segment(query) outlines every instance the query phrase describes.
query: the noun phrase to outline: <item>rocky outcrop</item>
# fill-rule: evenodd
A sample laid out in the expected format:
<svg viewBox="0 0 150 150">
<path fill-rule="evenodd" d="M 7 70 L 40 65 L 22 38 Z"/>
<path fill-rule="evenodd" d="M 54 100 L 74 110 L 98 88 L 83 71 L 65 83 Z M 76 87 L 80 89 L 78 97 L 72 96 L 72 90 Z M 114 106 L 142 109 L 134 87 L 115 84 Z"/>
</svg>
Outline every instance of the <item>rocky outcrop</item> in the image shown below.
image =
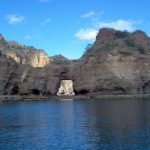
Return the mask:
<svg viewBox="0 0 150 150">
<path fill-rule="evenodd" d="M 71 61 L 62 55 L 56 55 L 52 57 L 50 57 L 52 63 L 55 64 L 60 64 L 69 62 Z"/>
<path fill-rule="evenodd" d="M 34 67 L 43 67 L 50 63 L 50 59 L 46 53 L 42 51 L 38 51 L 34 53 L 31 55 L 30 61 L 31 63 L 30 64 Z"/>
<path fill-rule="evenodd" d="M 34 67 L 43 67 L 50 63 L 50 59 L 48 55 L 42 50 L 35 49 L 34 47 L 22 45 L 14 41 L 5 41 L 2 35 L 0 37 L 0 51 L 2 54 L 2 55 L 12 59 L 18 63 L 23 64 L 29 64 Z"/>
<path fill-rule="evenodd" d="M 150 38 L 143 32 L 139 30 L 132 33 L 127 32 L 123 32 L 111 29 L 101 29 L 98 35 L 94 44 L 89 46 L 88 48 L 81 58 L 77 60 L 69 60 L 64 57 L 60 55 L 48 58 L 44 51 L 37 50 L 32 47 L 21 46 L 16 44 L 10 46 L 4 39 L 0 43 L 0 48 L 2 55 L 0 55 L 0 94 L 3 95 L 55 95 L 63 93 L 73 93 L 73 91 L 77 95 L 102 94 L 100 95 L 109 94 L 150 94 Z M 73 85 L 73 89 L 71 91 L 71 83 L 66 84 L 69 86 L 60 86 L 61 80 L 71 80 Z M 10 48 L 12 52 L 6 55 L 7 52 L 10 52 Z M 49 59 L 51 61 L 49 64 Z"/>
<path fill-rule="evenodd" d="M 5 40 L 2 34 L 0 34 L 0 42 Z"/>
<path fill-rule="evenodd" d="M 74 83 L 75 89 L 77 93 L 89 93 L 112 94 L 124 94 L 143 93 L 150 93 L 149 85 L 150 73 L 149 69 L 150 63 L 150 58 L 149 51 L 150 53 L 149 45 L 150 39 L 144 32 L 140 32 L 141 35 L 136 35 L 137 31 L 133 33 L 124 32 L 118 31 L 111 29 L 102 29 L 97 36 L 96 40 L 93 46 L 88 49 L 83 56 L 79 61 L 75 67 L 74 72 L 75 78 L 74 76 L 76 82 Z M 142 45 L 141 42 L 144 36 L 146 38 L 146 42 Z M 145 82 L 147 86 L 146 92 L 145 91 Z M 136 38 L 138 38 L 138 43 L 136 39 Z"/>
</svg>

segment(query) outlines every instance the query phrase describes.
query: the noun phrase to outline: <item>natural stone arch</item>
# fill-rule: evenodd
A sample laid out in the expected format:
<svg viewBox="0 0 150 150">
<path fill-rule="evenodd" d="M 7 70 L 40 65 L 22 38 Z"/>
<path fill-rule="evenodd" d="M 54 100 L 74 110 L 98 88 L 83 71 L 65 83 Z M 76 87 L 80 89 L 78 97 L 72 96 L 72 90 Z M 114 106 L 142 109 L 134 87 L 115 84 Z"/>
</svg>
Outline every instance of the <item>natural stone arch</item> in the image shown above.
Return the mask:
<svg viewBox="0 0 150 150">
<path fill-rule="evenodd" d="M 64 95 L 75 95 L 73 87 L 73 81 L 71 80 L 61 80 L 59 89 L 58 90 L 57 95 L 61 95 L 59 96 Z"/>
</svg>

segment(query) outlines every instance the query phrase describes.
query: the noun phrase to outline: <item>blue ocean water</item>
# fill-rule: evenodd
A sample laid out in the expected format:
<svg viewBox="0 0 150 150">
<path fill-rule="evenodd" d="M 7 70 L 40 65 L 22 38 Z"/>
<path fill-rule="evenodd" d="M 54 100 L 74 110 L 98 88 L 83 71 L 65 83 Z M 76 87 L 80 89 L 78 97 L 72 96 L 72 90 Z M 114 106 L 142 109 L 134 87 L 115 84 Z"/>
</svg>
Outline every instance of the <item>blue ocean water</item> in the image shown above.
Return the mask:
<svg viewBox="0 0 150 150">
<path fill-rule="evenodd" d="M 150 150 L 150 99 L 140 100 L 133 99 L 123 100 L 114 100 L 87 100 L 65 101 L 49 101 L 27 102 L 22 102 L 4 103 L 0 104 L 0 150 Z"/>
</svg>

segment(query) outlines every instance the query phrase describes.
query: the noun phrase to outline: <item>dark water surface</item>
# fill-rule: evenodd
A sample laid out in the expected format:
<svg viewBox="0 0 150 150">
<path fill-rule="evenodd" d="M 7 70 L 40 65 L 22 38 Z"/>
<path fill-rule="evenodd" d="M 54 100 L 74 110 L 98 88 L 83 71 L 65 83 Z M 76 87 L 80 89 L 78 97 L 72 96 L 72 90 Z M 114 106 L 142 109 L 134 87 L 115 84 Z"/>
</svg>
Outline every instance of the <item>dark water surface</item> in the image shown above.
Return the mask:
<svg viewBox="0 0 150 150">
<path fill-rule="evenodd" d="M 95 100 L 85 101 L 81 100 L 71 101 L 57 101 L 23 102 L 6 103 L 0 104 L 0 150 L 150 150 L 150 99 L 144 100 L 136 100 L 131 99 L 127 100 Z"/>
</svg>

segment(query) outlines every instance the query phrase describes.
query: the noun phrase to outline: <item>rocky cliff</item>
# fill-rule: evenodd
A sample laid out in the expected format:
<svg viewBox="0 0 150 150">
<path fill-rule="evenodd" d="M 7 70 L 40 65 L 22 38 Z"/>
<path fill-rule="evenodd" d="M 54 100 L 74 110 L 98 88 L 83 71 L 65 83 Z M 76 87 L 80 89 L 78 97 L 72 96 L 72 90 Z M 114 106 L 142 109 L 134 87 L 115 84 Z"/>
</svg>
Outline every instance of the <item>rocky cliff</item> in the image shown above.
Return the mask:
<svg viewBox="0 0 150 150">
<path fill-rule="evenodd" d="M 118 31 L 111 29 L 102 29 L 97 36 L 95 43 L 87 50 L 81 59 L 80 59 L 75 68 L 75 72 L 79 72 L 78 68 L 80 68 L 80 76 L 77 75 L 75 78 L 76 82 L 75 85 L 78 92 L 91 93 L 91 92 L 103 94 L 122 94 L 145 93 L 150 93 L 150 73 L 149 69 L 150 65 L 150 38 L 143 32 L 138 30 L 132 33 Z M 77 83 L 80 82 L 80 84 Z"/>
<path fill-rule="evenodd" d="M 91 44 L 86 51 L 80 59 L 72 61 L 67 59 L 60 55 L 53 57 L 49 58 L 45 52 L 38 50 L 32 47 L 28 47 L 20 45 L 17 43 L 13 42 L 13 46 L 8 42 L 0 35 L 0 49 L 1 53 L 0 58 L 0 95 L 32 95 L 30 94 L 39 95 L 56 95 L 58 92 L 61 85 L 62 80 L 69 80 L 73 81 L 73 89 L 76 95 L 95 94 L 150 94 L 150 38 L 142 31 L 138 30 L 132 33 L 127 32 L 125 31 L 123 32 L 111 29 L 101 29 L 98 34 L 95 42 L 92 46 Z"/>
<path fill-rule="evenodd" d="M 15 61 L 20 64 L 29 64 L 34 67 L 43 67 L 50 63 L 50 59 L 48 55 L 42 50 L 36 49 L 34 47 L 22 45 L 14 41 L 6 41 L 2 35 L 0 33 L 0 51 L 2 55 L 12 59 Z"/>
</svg>

